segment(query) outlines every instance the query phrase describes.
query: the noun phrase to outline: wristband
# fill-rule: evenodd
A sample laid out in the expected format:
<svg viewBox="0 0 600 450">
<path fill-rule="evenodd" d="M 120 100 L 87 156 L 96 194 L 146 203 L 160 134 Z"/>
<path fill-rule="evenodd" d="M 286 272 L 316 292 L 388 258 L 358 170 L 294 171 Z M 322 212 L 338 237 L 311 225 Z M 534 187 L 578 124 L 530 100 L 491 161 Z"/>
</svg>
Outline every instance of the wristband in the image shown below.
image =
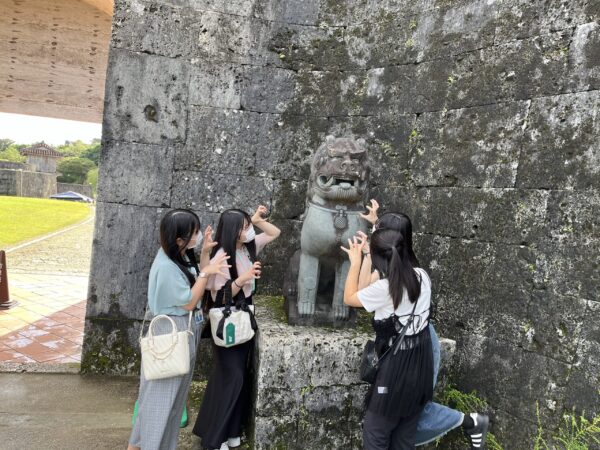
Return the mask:
<svg viewBox="0 0 600 450">
<path fill-rule="evenodd" d="M 242 288 L 243 287 L 239 285 L 236 281 L 235 279 L 233 282 L 238 288 Z"/>
</svg>

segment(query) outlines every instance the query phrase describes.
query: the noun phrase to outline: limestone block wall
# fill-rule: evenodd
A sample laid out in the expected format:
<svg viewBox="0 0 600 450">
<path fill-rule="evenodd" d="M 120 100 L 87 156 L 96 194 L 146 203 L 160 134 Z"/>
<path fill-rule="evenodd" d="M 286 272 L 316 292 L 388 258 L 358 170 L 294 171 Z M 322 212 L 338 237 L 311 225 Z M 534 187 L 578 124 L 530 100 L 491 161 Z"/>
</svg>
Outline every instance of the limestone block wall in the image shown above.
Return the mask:
<svg viewBox="0 0 600 450">
<path fill-rule="evenodd" d="M 44 173 L 7 169 L 0 169 L 0 195 L 47 198 L 56 193 L 56 175 Z"/>
<path fill-rule="evenodd" d="M 252 207 L 260 202 L 270 205 L 273 219 L 285 236 L 265 252 L 261 292 L 278 293 L 288 257 L 298 245 L 310 157 L 328 133 L 366 138 L 372 165 L 372 193 L 387 210 L 404 210 L 413 217 L 418 255 L 432 276 L 441 334 L 457 341 L 456 383 L 463 390 L 475 389 L 494 407 L 497 434 L 509 450 L 535 431 L 536 401 L 549 430 L 571 406 L 597 414 L 600 355 L 599 249 L 600 157 L 597 107 L 600 96 L 600 3 L 593 1 L 550 2 L 543 0 L 302 0 L 117 0 L 115 7 L 105 98 L 103 148 L 83 363 L 85 371 L 135 372 L 137 327 L 145 306 L 147 273 L 158 245 L 157 224 L 168 207 L 189 207 L 200 213 L 204 225 L 215 222 L 220 211 L 233 206 Z"/>
</svg>

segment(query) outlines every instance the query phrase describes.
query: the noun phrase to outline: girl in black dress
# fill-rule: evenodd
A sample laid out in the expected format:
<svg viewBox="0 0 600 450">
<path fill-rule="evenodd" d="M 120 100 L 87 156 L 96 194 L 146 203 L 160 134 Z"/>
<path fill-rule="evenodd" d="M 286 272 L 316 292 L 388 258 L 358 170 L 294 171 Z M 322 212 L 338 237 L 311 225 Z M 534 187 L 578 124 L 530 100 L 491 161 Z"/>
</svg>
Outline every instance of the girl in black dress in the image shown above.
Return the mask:
<svg viewBox="0 0 600 450">
<path fill-rule="evenodd" d="M 373 282 L 366 288 L 359 290 L 359 278 L 364 240 L 355 238 L 349 242 L 349 249 L 341 247 L 349 255 L 350 267 L 345 286 L 344 301 L 348 306 L 363 307 L 368 311 L 375 312 L 373 324 L 376 335 L 375 343 L 377 352 L 380 356 L 391 347 L 392 349 L 381 362 L 376 379 L 366 399 L 367 410 L 363 421 L 363 442 L 365 450 L 411 450 L 415 448 L 415 434 L 418 421 L 425 404 L 432 399 L 433 387 L 431 382 L 433 375 L 433 366 L 431 342 L 428 324 L 431 293 L 431 283 L 426 272 L 418 266 L 412 247 L 412 226 L 408 217 L 404 216 L 403 226 L 399 230 L 377 229 L 371 237 L 370 248 L 372 263 L 379 276 L 379 280 Z M 402 342 L 396 346 L 399 331 L 407 325 L 406 333 Z"/>
<path fill-rule="evenodd" d="M 213 344 L 214 364 L 199 413 L 192 432 L 201 438 L 203 447 L 210 449 L 225 450 L 239 446 L 244 412 L 250 390 L 248 371 L 248 358 L 254 343 L 254 339 L 246 343 L 227 348 L 217 346 Z M 212 304 L 204 306 L 222 306 L 224 285 L 229 284 L 234 302 L 244 302 L 251 306 L 256 279 L 261 275 L 261 264 L 255 260 L 264 246 L 278 237 L 281 231 L 264 218 L 268 212 L 265 206 L 259 206 L 252 217 L 240 209 L 231 209 L 222 213 L 217 229 L 215 239 L 220 247 L 213 249 L 212 259 L 218 259 L 221 254 L 235 255 L 235 265 L 231 257 L 229 270 L 210 277 L 206 288 L 211 292 Z M 263 232 L 255 235 L 254 227 Z"/>
</svg>

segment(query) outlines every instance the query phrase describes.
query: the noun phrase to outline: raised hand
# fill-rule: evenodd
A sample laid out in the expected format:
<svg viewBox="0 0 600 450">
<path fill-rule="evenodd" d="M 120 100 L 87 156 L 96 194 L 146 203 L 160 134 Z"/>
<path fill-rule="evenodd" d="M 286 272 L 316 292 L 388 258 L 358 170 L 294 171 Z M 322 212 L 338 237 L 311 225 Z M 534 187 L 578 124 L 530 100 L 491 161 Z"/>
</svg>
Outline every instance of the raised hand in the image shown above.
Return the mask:
<svg viewBox="0 0 600 450">
<path fill-rule="evenodd" d="M 210 252 L 218 243 L 212 239 L 212 230 L 213 232 L 211 225 L 208 225 L 205 230 L 204 232 L 204 236 L 202 248 L 202 252 L 206 253 L 210 253 Z"/>
<path fill-rule="evenodd" d="M 268 214 L 268 210 L 266 206 L 262 205 L 259 205 L 256 210 L 254 214 L 251 218 L 252 223 L 255 224 L 260 222 L 265 221 Z"/>
<path fill-rule="evenodd" d="M 355 237 L 359 243 L 363 244 L 362 251 L 363 254 L 368 254 L 370 251 L 368 237 L 364 232 L 359 230 L 356 235 Z"/>
<path fill-rule="evenodd" d="M 243 274 L 242 275 L 242 279 L 243 277 L 245 283 L 254 279 L 259 279 L 261 274 L 261 263 L 257 261 L 258 262 L 254 262 L 253 266 L 247 271 Z"/>
<path fill-rule="evenodd" d="M 208 274 L 226 273 L 228 272 L 224 269 L 228 269 L 232 266 L 226 261 L 230 258 L 225 252 L 220 254 L 216 255 L 212 262 L 207 266 L 202 269 L 202 271 Z"/>
<path fill-rule="evenodd" d="M 368 214 L 360 214 L 361 217 L 366 220 L 372 224 L 375 224 L 378 219 L 378 217 L 377 212 L 379 208 L 379 204 L 378 203 L 375 199 L 371 199 L 370 201 L 370 205 L 365 206 L 368 211 Z"/>
<path fill-rule="evenodd" d="M 342 246 L 340 248 L 348 255 L 351 265 L 360 265 L 362 258 L 362 250 L 365 244 L 364 242 L 359 242 L 356 236 L 348 240 L 349 249 Z"/>
</svg>

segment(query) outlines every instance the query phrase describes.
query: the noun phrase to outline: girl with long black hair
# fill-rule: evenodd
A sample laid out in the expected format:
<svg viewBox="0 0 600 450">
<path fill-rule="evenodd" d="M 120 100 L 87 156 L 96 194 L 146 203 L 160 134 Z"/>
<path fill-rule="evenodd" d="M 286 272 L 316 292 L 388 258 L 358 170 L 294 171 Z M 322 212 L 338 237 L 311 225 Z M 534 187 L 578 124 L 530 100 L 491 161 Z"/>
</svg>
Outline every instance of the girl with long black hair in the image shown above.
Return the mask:
<svg viewBox="0 0 600 450">
<path fill-rule="evenodd" d="M 488 415 L 475 411 L 467 414 L 438 403 L 431 401 L 425 405 L 418 422 L 415 440 L 417 446 L 424 445 L 436 440 L 455 428 L 461 427 L 463 432 L 469 440 L 471 450 L 483 450 L 490 425 L 490 420 Z M 388 229 L 401 231 L 408 219 L 406 215 L 400 213 L 388 212 L 379 217 L 378 213 L 379 205 L 376 200 L 371 200 L 370 205 L 366 205 L 368 213 L 361 216 L 373 225 L 373 229 Z M 359 285 L 360 289 L 379 279 L 378 271 L 372 271 L 372 264 L 368 244 L 363 247 L 363 258 L 360 272 Z M 429 328 L 432 346 L 434 370 L 433 385 L 435 389 L 441 359 L 440 348 L 440 342 L 433 324 L 434 318 L 432 312 L 429 319 Z M 367 236 L 360 231 L 357 236 L 360 240 L 367 241 Z M 415 266 L 420 266 L 415 255 L 414 260 Z"/>
<path fill-rule="evenodd" d="M 168 315 L 176 324 L 178 331 L 186 331 L 189 326 L 189 314 L 195 310 L 205 290 L 208 276 L 219 272 L 229 267 L 227 263 L 228 255 L 224 253 L 210 261 L 209 253 L 217 245 L 212 240 L 212 231 L 210 226 L 205 230 L 200 262 L 198 266 L 192 249 L 199 247 L 202 240 L 200 229 L 200 221 L 197 215 L 190 210 L 170 210 L 162 219 L 160 225 L 160 246 L 150 270 L 148 288 L 148 311 L 153 316 L 161 314 Z M 140 376 L 139 405 L 138 413 L 130 436 L 128 450 L 175 450 L 181 418 L 190 386 L 196 355 L 196 351 L 199 335 L 199 322 L 192 320 L 192 334 L 189 339 L 190 359 L 190 372 L 186 375 L 154 380 L 146 380 L 142 369 Z M 153 332 L 158 335 L 172 332 L 171 325 L 168 321 L 164 320 L 153 324 Z"/>
<path fill-rule="evenodd" d="M 363 249 L 366 241 L 355 238 L 349 241 L 349 249 L 341 247 L 349 255 L 350 267 L 345 286 L 344 301 L 348 306 L 361 307 L 374 314 L 373 326 L 376 334 L 375 344 L 377 353 L 381 356 L 388 348 L 393 347 L 381 363 L 377 375 L 366 400 L 366 411 L 363 423 L 363 442 L 365 450 L 403 450 L 414 449 L 416 428 L 422 409 L 432 398 L 433 358 L 428 324 L 431 293 L 431 283 L 426 272 L 418 266 L 418 261 L 412 248 L 412 225 L 408 217 L 404 215 L 405 219 L 398 230 L 378 229 L 372 235 L 370 245 L 372 263 L 379 276 L 378 280 L 359 290 L 359 280 Z M 403 341 L 398 341 L 399 331 L 407 326 Z"/>
<path fill-rule="evenodd" d="M 225 450 L 239 446 L 244 412 L 250 389 L 248 377 L 248 359 L 254 340 L 228 348 L 213 345 L 214 364 L 196 422 L 192 432 L 200 437 L 204 448 Z M 219 243 L 219 248 L 214 248 L 212 254 L 213 260 L 224 254 L 235 255 L 235 262 L 230 265 L 229 269 L 210 277 L 207 288 L 211 292 L 212 304 L 206 306 L 223 306 L 223 289 L 227 282 L 231 289 L 233 300 L 251 305 L 256 280 L 261 276 L 261 264 L 257 260 L 257 256 L 264 247 L 279 236 L 280 230 L 265 219 L 267 208 L 261 205 L 251 217 L 240 209 L 231 209 L 223 212 L 220 218 L 215 238 Z M 263 232 L 256 235 L 254 227 Z"/>
</svg>

